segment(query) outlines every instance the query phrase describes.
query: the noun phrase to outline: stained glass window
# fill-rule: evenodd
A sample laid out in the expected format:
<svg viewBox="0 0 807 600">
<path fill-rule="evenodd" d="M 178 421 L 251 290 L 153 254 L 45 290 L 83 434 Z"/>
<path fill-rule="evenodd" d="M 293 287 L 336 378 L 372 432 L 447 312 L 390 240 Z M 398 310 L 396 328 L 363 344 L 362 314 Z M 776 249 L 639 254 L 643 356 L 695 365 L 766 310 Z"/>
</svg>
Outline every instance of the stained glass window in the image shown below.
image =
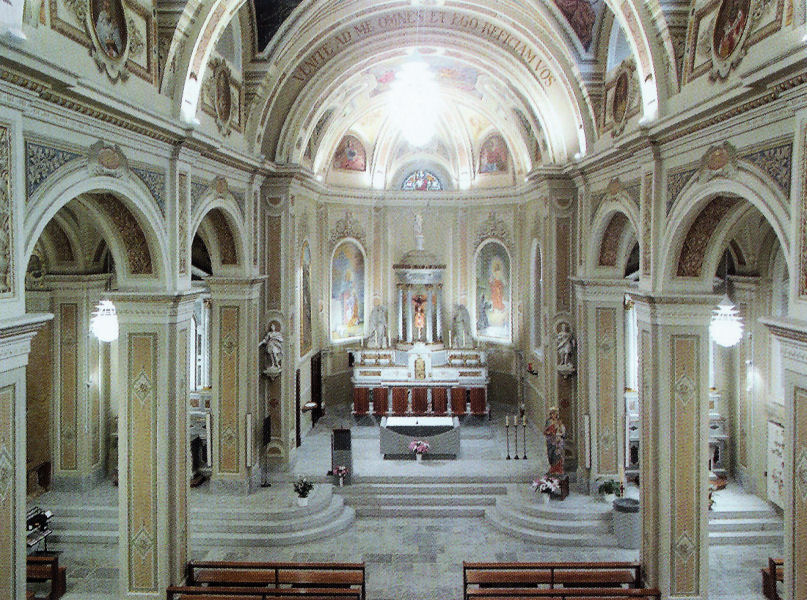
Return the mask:
<svg viewBox="0 0 807 600">
<path fill-rule="evenodd" d="M 442 183 L 438 177 L 432 172 L 423 170 L 417 170 L 406 177 L 401 187 L 403 191 L 441 191 L 443 188 Z"/>
</svg>

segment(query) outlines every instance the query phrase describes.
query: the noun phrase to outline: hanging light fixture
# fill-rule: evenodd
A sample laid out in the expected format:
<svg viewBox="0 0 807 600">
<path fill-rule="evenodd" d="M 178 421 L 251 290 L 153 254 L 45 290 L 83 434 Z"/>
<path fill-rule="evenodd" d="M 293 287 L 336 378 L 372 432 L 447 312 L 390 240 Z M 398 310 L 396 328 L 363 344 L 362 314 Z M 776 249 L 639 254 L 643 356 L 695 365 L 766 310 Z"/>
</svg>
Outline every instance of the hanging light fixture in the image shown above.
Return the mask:
<svg viewBox="0 0 807 600">
<path fill-rule="evenodd" d="M 102 342 L 111 342 L 118 339 L 119 331 L 119 327 L 117 315 L 114 304 L 109 300 L 102 299 L 97 305 L 95 310 L 92 314 L 90 324 L 90 331 Z"/>
<path fill-rule="evenodd" d="M 743 332 L 743 324 L 736 306 L 729 297 L 728 292 L 728 253 L 726 253 L 724 273 L 724 295 L 714 310 L 710 324 L 709 331 L 712 338 L 717 344 L 723 347 L 732 347 L 736 345 L 741 341 Z"/>
</svg>

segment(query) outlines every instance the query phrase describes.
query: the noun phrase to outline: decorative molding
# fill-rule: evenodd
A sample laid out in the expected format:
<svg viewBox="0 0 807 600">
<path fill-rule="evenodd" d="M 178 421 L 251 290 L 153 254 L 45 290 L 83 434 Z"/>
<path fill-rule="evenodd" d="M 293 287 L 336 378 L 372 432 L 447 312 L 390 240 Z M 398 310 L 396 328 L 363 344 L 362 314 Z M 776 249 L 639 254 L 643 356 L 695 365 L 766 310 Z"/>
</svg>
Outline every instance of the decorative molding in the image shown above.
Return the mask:
<svg viewBox="0 0 807 600">
<path fill-rule="evenodd" d="M 699 169 L 686 168 L 669 172 L 667 178 L 667 188 L 666 213 L 668 214 L 681 192 L 692 177 Z"/>
<path fill-rule="evenodd" d="M 736 148 L 728 142 L 724 142 L 723 144 L 710 147 L 701 159 L 698 171 L 698 179 L 699 183 L 703 184 L 715 178 L 720 177 L 731 179 L 735 178 L 738 168 L 738 160 Z"/>
<path fill-rule="evenodd" d="M 497 239 L 504 243 L 509 250 L 513 246 L 510 233 L 504 221 L 498 218 L 494 212 L 490 212 L 487 219 L 478 225 L 476 235 L 474 248 L 478 248 L 483 242 L 489 239 Z"/>
<path fill-rule="evenodd" d="M 221 265 L 238 265 L 238 255 L 234 235 L 225 215 L 220 209 L 213 209 L 208 213 L 208 217 L 216 233 L 220 257 Z"/>
<path fill-rule="evenodd" d="M 167 179 L 165 173 L 150 170 L 146 168 L 131 167 L 131 171 L 140 178 L 149 190 L 151 194 L 154 198 L 163 216 L 165 215 L 165 191 Z"/>
<path fill-rule="evenodd" d="M 11 139 L 10 128 L 0 125 L 0 298 L 7 296 L 13 296 L 15 289 L 14 232 L 14 225 L 12 199 L 12 166 Z"/>
<path fill-rule="evenodd" d="M 331 248 L 332 249 L 337 245 L 339 241 L 345 238 L 353 238 L 360 242 L 364 248 L 366 236 L 364 229 L 355 219 L 349 210 L 346 210 L 344 218 L 337 220 L 333 228 L 330 233 L 329 239 Z"/>
<path fill-rule="evenodd" d="M 194 213 L 199 202 L 204 195 L 209 186 L 205 183 L 201 182 L 192 180 L 191 183 L 191 209 Z"/>
<path fill-rule="evenodd" d="M 180 274 L 185 275 L 188 273 L 190 255 L 188 245 L 188 187 L 188 176 L 185 172 L 178 175 L 177 191 L 178 199 L 178 213 L 177 217 L 178 225 L 178 269 Z"/>
<path fill-rule="evenodd" d="M 135 218 L 125 205 L 110 194 L 96 194 L 94 196 L 99 204 L 113 224 L 121 237 L 122 245 L 126 249 L 128 268 L 129 272 L 134 275 L 144 275 L 153 273 L 153 265 L 149 247 L 146 237 Z"/>
<path fill-rule="evenodd" d="M 118 145 L 108 146 L 103 141 L 99 141 L 88 148 L 87 154 L 88 170 L 90 176 L 110 176 L 119 178 L 125 176 L 129 170 L 129 166 L 128 161 Z"/>
<path fill-rule="evenodd" d="M 81 157 L 79 153 L 44 145 L 27 140 L 25 144 L 26 160 L 26 187 L 27 199 L 30 199 L 43 182 L 52 174 L 69 162 Z"/>
<path fill-rule="evenodd" d="M 676 273 L 678 277 L 699 277 L 705 258 L 706 250 L 713 234 L 724 217 L 738 203 L 738 199 L 727 197 L 716 197 L 702 210 L 690 227 L 681 249 Z"/>
<path fill-rule="evenodd" d="M 239 209 L 241 213 L 242 217 L 246 217 L 246 197 L 245 192 L 241 191 L 234 190 L 230 190 L 230 193 L 233 197 L 238 205 Z"/>
<path fill-rule="evenodd" d="M 801 199 L 800 206 L 801 210 L 798 216 L 798 222 L 800 227 L 799 276 L 799 296 L 802 298 L 807 297 L 807 152 L 802 151 L 801 164 Z M 801 139 L 807 148 L 807 125 L 803 125 L 801 132 Z"/>
<path fill-rule="evenodd" d="M 601 244 L 598 262 L 599 266 L 616 267 L 617 254 L 625 227 L 628 222 L 628 217 L 622 212 L 616 212 L 610 220 L 603 234 Z"/>
<path fill-rule="evenodd" d="M 644 177 L 644 201 L 641 207 L 642 248 L 640 248 L 641 254 L 642 276 L 651 276 L 653 247 L 652 240 L 653 193 L 653 173 L 647 173 Z"/>
<path fill-rule="evenodd" d="M 300 248 L 309 235 L 309 213 L 307 209 L 303 209 L 300 214 L 297 220 L 299 224 L 297 228 L 297 247 Z"/>
<path fill-rule="evenodd" d="M 788 141 L 788 143 L 772 147 L 765 148 L 741 155 L 741 158 L 756 166 L 763 171 L 776 182 L 783 192 L 788 196 L 790 190 L 792 175 L 792 165 L 793 143 Z"/>
</svg>

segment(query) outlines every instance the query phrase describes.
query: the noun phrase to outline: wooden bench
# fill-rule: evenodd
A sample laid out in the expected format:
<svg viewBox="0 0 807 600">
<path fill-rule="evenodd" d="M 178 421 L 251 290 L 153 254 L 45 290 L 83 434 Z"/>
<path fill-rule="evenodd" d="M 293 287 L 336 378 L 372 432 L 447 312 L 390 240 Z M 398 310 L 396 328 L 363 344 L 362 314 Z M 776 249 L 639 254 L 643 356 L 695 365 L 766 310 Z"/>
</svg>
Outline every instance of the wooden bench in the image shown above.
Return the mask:
<svg viewBox="0 0 807 600">
<path fill-rule="evenodd" d="M 357 589 L 337 588 L 269 588 L 252 587 L 206 586 L 172 586 L 167 588 L 166 600 L 362 600 L 361 591 Z"/>
<path fill-rule="evenodd" d="M 306 588 L 311 589 L 326 588 L 359 591 L 361 600 L 365 600 L 365 563 L 315 563 L 192 561 L 186 567 L 186 585 L 191 586 L 221 586 L 289 588 Z"/>
<path fill-rule="evenodd" d="M 476 596 L 485 600 L 511 600 L 523 598 L 527 599 L 554 600 L 661 600 L 661 593 L 659 589 L 623 588 L 557 588 L 553 589 L 545 588 L 512 587 L 504 589 L 489 588 L 481 590 L 480 595 Z"/>
<path fill-rule="evenodd" d="M 66 591 L 66 568 L 58 565 L 58 555 L 54 554 L 39 554 L 26 556 L 26 579 L 28 583 L 37 583 L 50 582 L 50 591 L 47 597 L 48 600 L 58 600 Z"/>
<path fill-rule="evenodd" d="M 784 574 L 783 559 L 768 558 L 768 567 L 761 569 L 762 581 L 763 595 L 770 600 L 782 600 L 777 590 L 777 582 L 784 582 Z"/>
<path fill-rule="evenodd" d="M 514 588 L 550 589 L 561 588 L 639 588 L 641 584 L 641 564 L 633 562 L 615 562 L 569 563 L 565 562 L 495 563 L 469 562 L 463 561 L 463 583 L 465 600 L 475 597 L 487 597 L 489 589 L 504 590 Z"/>
</svg>

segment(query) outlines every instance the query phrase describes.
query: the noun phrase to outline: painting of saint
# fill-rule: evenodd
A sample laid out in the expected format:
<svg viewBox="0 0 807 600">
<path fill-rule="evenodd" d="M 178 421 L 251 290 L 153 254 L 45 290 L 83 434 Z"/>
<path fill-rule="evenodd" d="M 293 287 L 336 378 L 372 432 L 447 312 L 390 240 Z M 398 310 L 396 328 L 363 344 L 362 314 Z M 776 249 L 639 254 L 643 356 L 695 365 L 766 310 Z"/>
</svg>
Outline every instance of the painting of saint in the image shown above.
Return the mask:
<svg viewBox="0 0 807 600">
<path fill-rule="evenodd" d="M 101 49 L 111 61 L 121 59 L 125 51 L 128 37 L 126 21 L 123 7 L 120 0 L 90 0 L 90 15 L 93 28 Z"/>
<path fill-rule="evenodd" d="M 578 37 L 584 49 L 588 51 L 593 39 L 593 30 L 597 18 L 597 14 L 593 7 L 595 0 L 555 0 L 555 4 L 559 8 Z"/>
<path fill-rule="evenodd" d="M 618 124 L 622 122 L 626 116 L 628 105 L 629 83 L 628 73 L 623 71 L 619 76 L 616 81 L 614 92 L 612 108 L 614 122 Z"/>
<path fill-rule="evenodd" d="M 728 59 L 735 51 L 744 33 L 748 22 L 751 0 L 723 0 L 716 16 L 713 40 L 714 53 L 717 57 L 724 60 Z"/>
<path fill-rule="evenodd" d="M 476 314 L 477 336 L 497 340 L 509 340 L 511 335 L 510 322 L 511 318 L 510 279 L 510 260 L 506 249 L 500 242 L 492 240 L 483 244 L 477 252 L 476 261 Z"/>
<path fill-rule="evenodd" d="M 360 140 L 354 136 L 350 135 L 346 135 L 342 140 L 337 148 L 334 158 L 333 164 L 334 168 L 342 170 L 363 172 L 366 171 L 366 152 L 364 147 Z"/>
<path fill-rule="evenodd" d="M 215 105 L 216 113 L 220 121 L 227 123 L 230 119 L 232 102 L 230 80 L 229 74 L 226 68 L 220 68 L 215 75 Z"/>
<path fill-rule="evenodd" d="M 479 169 L 479 173 L 486 174 L 490 174 L 507 172 L 509 165 L 509 154 L 507 146 L 501 135 L 497 134 L 492 134 L 483 142 L 480 152 Z"/>
<path fill-rule="evenodd" d="M 344 341 L 363 337 L 364 327 L 364 298 L 365 262 L 362 250 L 354 241 L 346 240 L 338 245 L 334 252 L 331 265 L 331 295 L 330 320 L 331 340 L 336 341 Z"/>
<path fill-rule="evenodd" d="M 304 242 L 301 254 L 301 277 L 300 300 L 300 356 L 305 356 L 310 350 L 312 346 L 312 323 L 311 300 L 311 254 L 308 242 Z"/>
</svg>

